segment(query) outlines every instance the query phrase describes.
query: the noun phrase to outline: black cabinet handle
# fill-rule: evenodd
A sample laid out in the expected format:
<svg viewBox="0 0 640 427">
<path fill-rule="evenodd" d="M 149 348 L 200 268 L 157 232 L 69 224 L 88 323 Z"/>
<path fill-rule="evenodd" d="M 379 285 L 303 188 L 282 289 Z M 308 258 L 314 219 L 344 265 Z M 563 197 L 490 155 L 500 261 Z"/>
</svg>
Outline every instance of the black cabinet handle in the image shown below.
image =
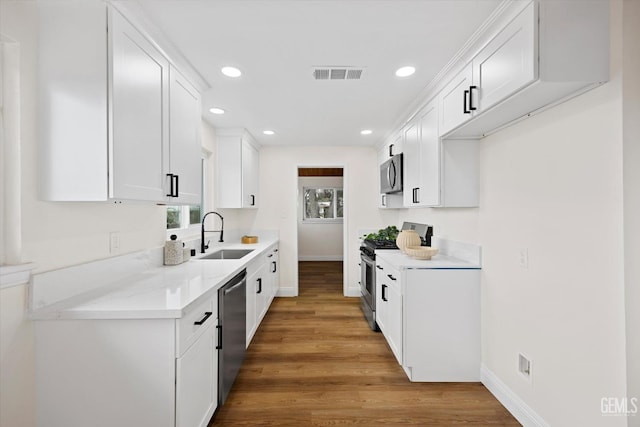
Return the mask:
<svg viewBox="0 0 640 427">
<path fill-rule="evenodd" d="M 390 144 L 389 149 L 389 156 L 392 157 L 393 157 L 393 150 L 394 144 Z"/>
<path fill-rule="evenodd" d="M 205 314 L 203 318 L 195 322 L 194 321 L 194 325 L 199 325 L 197 326 L 204 324 L 207 320 L 212 314 L 212 312 L 205 312 Z"/>
<path fill-rule="evenodd" d="M 249 196 L 251 197 L 251 206 L 255 206 L 255 195 L 254 195 Z"/>
<path fill-rule="evenodd" d="M 269 258 L 273 257 L 273 254 L 269 254 L 268 257 Z"/>
<path fill-rule="evenodd" d="M 170 189 L 169 193 L 165 196 L 172 197 L 179 197 L 179 176 L 175 174 L 166 174 L 167 178 L 168 176 L 170 180 Z"/>
<path fill-rule="evenodd" d="M 273 264 L 273 268 L 272 273 L 275 273 L 277 270 L 277 265 L 276 261 L 273 261 L 272 264 Z"/>
<path fill-rule="evenodd" d="M 169 194 L 166 194 L 167 197 L 173 197 L 174 191 L 174 185 L 173 174 L 166 174 L 167 177 L 169 177 L 170 187 Z"/>
<path fill-rule="evenodd" d="M 465 90 L 463 94 L 463 113 L 465 114 L 469 114 L 472 112 L 468 109 L 467 102 L 468 97 L 469 93 L 469 90 Z"/>
<path fill-rule="evenodd" d="M 376 264 L 376 268 L 380 270 L 384 270 L 383 269 L 381 266 L 377 265 Z"/>
<path fill-rule="evenodd" d="M 386 291 L 387 285 L 383 284 L 382 287 L 382 300 L 386 302 L 388 301 L 387 297 L 386 296 Z"/>
<path fill-rule="evenodd" d="M 387 275 L 391 280 L 396 281 L 397 279 L 395 277 L 390 274 Z"/>
<path fill-rule="evenodd" d="M 262 278 L 258 278 L 257 280 L 258 284 L 258 288 L 257 292 L 259 295 L 262 291 Z"/>
<path fill-rule="evenodd" d="M 216 325 L 216 329 L 218 330 L 218 343 L 216 347 L 217 351 L 218 350 L 222 349 L 222 325 Z"/>
<path fill-rule="evenodd" d="M 470 111 L 474 111 L 478 109 L 473 105 L 473 90 L 477 90 L 478 89 L 477 86 L 473 85 L 469 87 L 469 109 Z"/>
<path fill-rule="evenodd" d="M 274 249 L 274 252 L 278 252 L 278 249 Z"/>
<path fill-rule="evenodd" d="M 419 187 L 417 187 L 412 189 L 412 203 L 419 203 L 418 193 L 419 191 Z"/>
</svg>

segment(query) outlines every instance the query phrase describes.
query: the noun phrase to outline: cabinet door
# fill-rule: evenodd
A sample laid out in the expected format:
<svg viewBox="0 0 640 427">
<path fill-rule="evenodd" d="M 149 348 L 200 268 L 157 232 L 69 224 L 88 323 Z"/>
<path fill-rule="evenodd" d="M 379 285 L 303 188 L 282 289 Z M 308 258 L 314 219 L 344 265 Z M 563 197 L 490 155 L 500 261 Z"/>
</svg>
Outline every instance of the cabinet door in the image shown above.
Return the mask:
<svg viewBox="0 0 640 427">
<path fill-rule="evenodd" d="M 477 105 L 478 111 L 485 110 L 514 93 L 521 88 L 537 79 L 537 17 L 535 1 L 528 6 L 487 45 L 473 60 L 473 81 L 478 89 L 473 91 L 473 104 Z"/>
<path fill-rule="evenodd" d="M 420 184 L 420 171 L 421 167 L 419 157 L 420 152 L 419 129 L 418 124 L 414 121 L 407 126 L 404 131 L 403 160 L 403 202 L 406 207 L 417 205 L 416 195 L 419 190 Z"/>
<path fill-rule="evenodd" d="M 386 337 L 387 331 L 387 318 L 388 316 L 387 293 L 388 284 L 381 278 L 382 272 L 378 265 L 376 273 L 376 300 L 375 311 L 376 321 L 381 331 Z"/>
<path fill-rule="evenodd" d="M 216 337 L 214 324 L 212 323 L 207 329 L 191 347 L 181 357 L 176 360 L 176 427 L 206 427 L 217 405 L 217 364 Z"/>
<path fill-rule="evenodd" d="M 472 111 L 469 104 L 469 90 L 472 85 L 473 71 L 473 66 L 470 64 L 457 75 L 453 79 L 440 93 L 439 99 L 440 107 L 440 133 L 441 135 L 446 133 L 470 119 L 472 115 Z"/>
<path fill-rule="evenodd" d="M 254 146 L 247 141 L 243 139 L 242 146 L 242 207 L 251 208 L 257 207 L 259 162 L 258 151 Z"/>
<path fill-rule="evenodd" d="M 256 292 L 256 311 L 257 321 L 258 327 L 267 310 L 270 290 L 270 274 L 268 269 L 269 265 L 268 263 L 264 263 L 260 268 L 257 276 L 258 286 Z"/>
<path fill-rule="evenodd" d="M 111 54 L 111 90 L 110 97 L 112 126 L 109 141 L 110 160 L 109 193 L 110 198 L 155 201 L 162 201 L 166 199 L 164 174 L 168 167 L 168 156 L 163 156 L 163 152 L 168 152 L 168 99 L 169 65 L 161 53 L 115 10 L 111 10 L 110 30 Z"/>
<path fill-rule="evenodd" d="M 387 320 L 385 336 L 399 364 L 403 365 L 403 311 L 402 296 L 399 283 L 400 277 L 397 272 L 393 272 L 388 276 L 390 285 L 387 287 L 386 294 L 386 322 Z"/>
<path fill-rule="evenodd" d="M 200 108 L 200 93 L 176 70 L 171 67 L 170 78 L 170 171 L 172 176 L 167 178 L 168 184 L 166 191 L 169 195 L 172 189 L 178 197 L 170 197 L 169 203 L 190 204 L 201 204 L 201 191 L 202 181 L 201 177 Z"/>
<path fill-rule="evenodd" d="M 257 295 L 259 284 L 258 278 L 259 278 L 258 272 L 256 272 L 247 277 L 246 306 L 246 347 L 248 348 L 251 341 L 257 329 L 257 313 L 256 309 Z"/>
<path fill-rule="evenodd" d="M 269 261 L 270 285 L 270 292 L 268 304 L 269 305 L 278 292 L 279 286 L 279 261 L 278 248 L 275 248 L 271 253 L 272 257 L 269 257 Z"/>
<path fill-rule="evenodd" d="M 438 113 L 437 104 L 434 102 L 426 107 L 424 113 L 420 115 L 418 124 L 419 126 L 419 155 L 418 160 L 420 169 L 418 189 L 413 197 L 414 205 L 421 206 L 438 206 L 440 203 L 440 141 L 438 133 Z"/>
</svg>

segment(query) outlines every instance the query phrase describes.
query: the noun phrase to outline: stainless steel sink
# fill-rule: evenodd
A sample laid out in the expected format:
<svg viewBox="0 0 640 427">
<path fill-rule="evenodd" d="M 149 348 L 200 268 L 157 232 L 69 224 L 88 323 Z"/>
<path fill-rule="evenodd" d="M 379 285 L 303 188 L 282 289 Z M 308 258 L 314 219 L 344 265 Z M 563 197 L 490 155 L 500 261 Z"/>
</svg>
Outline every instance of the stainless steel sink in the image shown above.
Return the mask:
<svg viewBox="0 0 640 427">
<path fill-rule="evenodd" d="M 204 260 L 230 260 L 239 259 L 245 256 L 253 251 L 253 249 L 222 249 L 207 255 L 198 258 Z"/>
</svg>

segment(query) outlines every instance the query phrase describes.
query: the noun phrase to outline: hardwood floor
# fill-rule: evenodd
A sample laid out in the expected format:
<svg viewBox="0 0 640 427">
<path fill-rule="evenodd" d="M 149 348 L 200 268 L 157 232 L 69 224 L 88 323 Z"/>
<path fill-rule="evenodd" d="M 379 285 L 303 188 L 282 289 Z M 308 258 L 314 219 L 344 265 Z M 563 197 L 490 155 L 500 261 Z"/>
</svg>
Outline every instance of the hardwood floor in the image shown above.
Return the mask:
<svg viewBox="0 0 640 427">
<path fill-rule="evenodd" d="M 381 335 L 369 329 L 359 308 L 359 299 L 342 297 L 342 262 L 300 262 L 299 298 L 276 298 L 247 351 L 246 359 L 227 401 L 208 426 L 330 426 L 343 425 L 384 426 L 405 425 L 436 426 L 466 425 L 481 426 L 516 426 L 520 425 L 481 383 L 410 383 Z"/>
</svg>

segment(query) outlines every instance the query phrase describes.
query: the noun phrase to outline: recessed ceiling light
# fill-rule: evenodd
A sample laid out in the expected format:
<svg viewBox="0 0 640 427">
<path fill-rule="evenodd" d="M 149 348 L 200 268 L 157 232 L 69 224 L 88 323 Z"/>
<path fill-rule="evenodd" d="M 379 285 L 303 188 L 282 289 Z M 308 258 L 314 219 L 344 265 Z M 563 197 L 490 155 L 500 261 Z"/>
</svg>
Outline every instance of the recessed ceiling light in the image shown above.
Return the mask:
<svg viewBox="0 0 640 427">
<path fill-rule="evenodd" d="M 264 130 L 263 133 L 265 135 L 273 135 L 276 133 L 272 130 Z"/>
<path fill-rule="evenodd" d="M 241 77 L 242 73 L 238 68 L 227 66 L 226 66 L 221 69 L 222 73 L 226 76 L 234 78 Z"/>
<path fill-rule="evenodd" d="M 212 114 L 221 115 L 225 113 L 225 110 L 220 108 L 214 107 L 215 108 L 210 108 L 210 110 L 209 110 Z"/>
<path fill-rule="evenodd" d="M 372 130 L 366 129 L 359 132 L 363 135 L 368 135 L 372 134 Z"/>
<path fill-rule="evenodd" d="M 395 71 L 395 75 L 399 77 L 406 77 L 410 76 L 414 74 L 416 70 L 415 67 L 411 66 L 404 66 Z"/>
</svg>

